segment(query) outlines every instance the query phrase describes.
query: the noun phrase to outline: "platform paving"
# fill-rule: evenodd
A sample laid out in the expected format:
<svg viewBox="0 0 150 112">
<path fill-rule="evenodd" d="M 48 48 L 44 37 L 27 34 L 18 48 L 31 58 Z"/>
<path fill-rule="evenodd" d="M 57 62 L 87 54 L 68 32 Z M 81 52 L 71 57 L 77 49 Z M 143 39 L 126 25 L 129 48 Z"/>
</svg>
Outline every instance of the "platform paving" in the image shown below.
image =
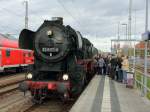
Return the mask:
<svg viewBox="0 0 150 112">
<path fill-rule="evenodd" d="M 83 92 L 77 101 L 74 105 L 70 112 L 91 112 L 92 107 L 95 100 L 95 97 L 97 93 L 97 90 L 99 86 L 100 80 L 101 80 L 100 77 L 96 76 L 95 76 L 89 84 L 85 90 L 84 92 L 83 90 Z"/>
<path fill-rule="evenodd" d="M 150 101 L 144 97 L 141 97 L 141 95 L 139 91 L 134 89 L 126 88 L 125 85 L 118 83 L 117 83 L 113 81 L 112 83 L 115 83 L 115 85 L 117 93 L 118 99 L 120 103 L 121 112 L 150 112 Z"/>
<path fill-rule="evenodd" d="M 109 77 L 105 76 L 96 75 L 92 80 L 74 105 L 70 111 L 71 112 L 150 112 L 150 101 L 147 99 L 143 97 L 141 97 L 139 92 L 135 89 L 125 88 L 127 87 L 123 84 L 110 79 Z"/>
</svg>

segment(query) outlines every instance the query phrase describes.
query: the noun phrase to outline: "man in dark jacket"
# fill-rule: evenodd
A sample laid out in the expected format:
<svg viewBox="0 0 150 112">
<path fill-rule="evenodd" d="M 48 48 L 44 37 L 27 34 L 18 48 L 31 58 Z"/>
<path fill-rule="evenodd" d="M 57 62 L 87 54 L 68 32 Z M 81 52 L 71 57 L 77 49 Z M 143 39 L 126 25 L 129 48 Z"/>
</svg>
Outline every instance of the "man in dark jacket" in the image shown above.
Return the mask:
<svg viewBox="0 0 150 112">
<path fill-rule="evenodd" d="M 116 70 L 117 62 L 115 55 L 114 57 L 113 55 L 111 61 L 110 59 L 111 67 L 111 71 L 110 76 L 113 80 L 115 77 Z"/>
<path fill-rule="evenodd" d="M 123 78 L 122 69 L 122 59 L 119 55 L 117 58 L 117 65 L 118 69 L 117 73 L 116 73 L 118 77 L 117 78 L 118 81 L 121 82 L 122 82 Z"/>
<path fill-rule="evenodd" d="M 104 58 L 105 65 L 104 66 L 104 74 L 107 75 L 108 75 L 108 67 L 110 66 L 108 66 L 110 62 L 109 57 L 108 56 Z"/>
</svg>

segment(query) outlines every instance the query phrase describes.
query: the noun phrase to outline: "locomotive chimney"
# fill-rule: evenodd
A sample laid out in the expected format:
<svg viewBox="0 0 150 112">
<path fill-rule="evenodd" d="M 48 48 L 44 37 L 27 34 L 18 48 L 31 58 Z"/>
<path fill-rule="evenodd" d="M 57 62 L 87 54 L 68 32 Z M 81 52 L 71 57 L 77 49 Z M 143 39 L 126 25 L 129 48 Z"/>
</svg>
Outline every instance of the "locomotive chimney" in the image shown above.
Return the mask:
<svg viewBox="0 0 150 112">
<path fill-rule="evenodd" d="M 63 25 L 63 18 L 61 17 L 52 17 L 52 21 L 54 21 L 59 24 Z"/>
</svg>

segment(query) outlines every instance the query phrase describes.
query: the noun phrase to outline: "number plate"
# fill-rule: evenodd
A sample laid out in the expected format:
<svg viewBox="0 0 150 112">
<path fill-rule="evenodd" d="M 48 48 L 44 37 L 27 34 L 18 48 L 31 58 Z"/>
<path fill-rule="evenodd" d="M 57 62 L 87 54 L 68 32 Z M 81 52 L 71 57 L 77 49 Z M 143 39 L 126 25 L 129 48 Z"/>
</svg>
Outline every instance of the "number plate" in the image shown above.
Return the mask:
<svg viewBox="0 0 150 112">
<path fill-rule="evenodd" d="M 59 52 L 59 48 L 42 48 L 42 52 Z"/>
</svg>

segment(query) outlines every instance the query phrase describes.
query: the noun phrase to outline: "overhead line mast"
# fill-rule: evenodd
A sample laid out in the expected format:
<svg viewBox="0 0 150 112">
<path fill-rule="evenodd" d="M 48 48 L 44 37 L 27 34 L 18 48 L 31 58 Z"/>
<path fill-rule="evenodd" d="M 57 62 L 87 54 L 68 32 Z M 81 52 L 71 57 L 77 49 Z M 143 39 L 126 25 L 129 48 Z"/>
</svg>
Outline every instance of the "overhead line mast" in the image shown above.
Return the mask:
<svg viewBox="0 0 150 112">
<path fill-rule="evenodd" d="M 131 41 L 130 43 L 132 32 L 132 0 L 129 0 L 129 11 L 128 24 L 128 36 L 129 46 L 131 46 Z M 131 53 L 130 51 L 132 50 L 129 50 L 129 57 Z"/>
<path fill-rule="evenodd" d="M 28 0 L 23 1 L 25 2 L 25 29 L 28 29 Z"/>
</svg>

